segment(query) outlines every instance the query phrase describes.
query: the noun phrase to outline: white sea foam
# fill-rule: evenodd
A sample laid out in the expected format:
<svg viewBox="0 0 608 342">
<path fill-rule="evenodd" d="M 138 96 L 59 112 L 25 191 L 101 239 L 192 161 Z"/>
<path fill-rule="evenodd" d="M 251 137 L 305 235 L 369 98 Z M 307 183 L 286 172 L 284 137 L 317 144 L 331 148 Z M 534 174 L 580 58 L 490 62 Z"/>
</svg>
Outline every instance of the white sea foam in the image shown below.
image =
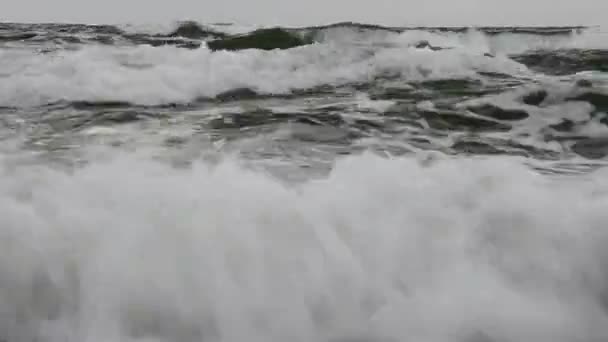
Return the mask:
<svg viewBox="0 0 608 342">
<path fill-rule="evenodd" d="M 7 341 L 352 341 L 596 341 L 608 339 L 606 308 L 608 220 L 608 179 L 605 170 L 580 178 L 556 179 L 534 173 L 512 157 L 480 160 L 458 158 L 421 162 L 413 158 L 385 159 L 365 154 L 339 161 L 328 178 L 290 187 L 262 174 L 246 170 L 230 159 L 215 166 L 195 162 L 192 169 L 174 169 L 130 155 L 92 164 L 69 174 L 43 167 L 19 166 L 6 156 L 0 162 L 0 339 Z"/>
<path fill-rule="evenodd" d="M 527 69 L 515 62 L 504 58 L 493 59 L 461 49 L 435 52 L 404 47 L 393 47 L 374 51 L 358 48 L 351 48 L 329 43 L 298 48 L 286 51 L 266 51 L 250 50 L 238 52 L 212 52 L 205 48 L 190 50 L 167 47 L 107 47 L 101 46 L 87 47 L 77 51 L 58 51 L 47 54 L 37 54 L 25 51 L 0 51 L 0 72 L 3 76 L 0 85 L 0 105 L 9 106 L 37 105 L 61 100 L 76 101 L 126 101 L 141 104 L 158 104 L 172 102 L 188 102 L 200 97 L 212 97 L 222 92 L 241 87 L 248 87 L 264 93 L 287 93 L 293 89 L 308 88 L 325 84 L 338 85 L 353 82 L 368 81 L 385 74 L 399 74 L 408 80 L 475 76 L 475 70 L 518 73 L 526 73 Z"/>
</svg>

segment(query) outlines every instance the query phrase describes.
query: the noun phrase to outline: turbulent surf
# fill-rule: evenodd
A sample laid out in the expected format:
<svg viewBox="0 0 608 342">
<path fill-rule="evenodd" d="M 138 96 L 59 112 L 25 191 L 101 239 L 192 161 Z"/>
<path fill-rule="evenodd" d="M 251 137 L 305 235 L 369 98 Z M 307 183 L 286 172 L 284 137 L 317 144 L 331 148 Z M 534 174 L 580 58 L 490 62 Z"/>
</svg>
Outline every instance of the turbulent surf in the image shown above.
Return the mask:
<svg viewBox="0 0 608 342">
<path fill-rule="evenodd" d="M 608 340 L 608 257 L 605 246 L 608 241 L 608 170 L 608 31 L 601 27 L 395 27 L 350 23 L 310 27 L 248 27 L 234 24 L 183 22 L 165 26 L 0 23 L 0 342 L 129 341 L 311 341 L 344 342 L 367 341 L 498 342 L 533 341 L 594 342 Z"/>
</svg>

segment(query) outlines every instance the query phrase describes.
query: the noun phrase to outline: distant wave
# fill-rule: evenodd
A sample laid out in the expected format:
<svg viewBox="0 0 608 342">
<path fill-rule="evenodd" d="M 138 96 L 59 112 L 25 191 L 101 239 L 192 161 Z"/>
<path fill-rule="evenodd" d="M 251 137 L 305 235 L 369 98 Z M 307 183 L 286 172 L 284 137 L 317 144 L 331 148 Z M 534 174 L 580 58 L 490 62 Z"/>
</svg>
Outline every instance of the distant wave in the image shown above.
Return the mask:
<svg viewBox="0 0 608 342">
<path fill-rule="evenodd" d="M 207 25 L 189 21 L 176 23 L 174 28 L 167 32 L 141 33 L 143 32 L 134 33 L 117 26 L 107 25 L 65 24 L 44 23 L 38 24 L 4 23 L 0 23 L 0 40 L 15 40 L 30 39 L 37 36 L 36 32 L 52 32 L 74 34 L 104 34 L 117 35 L 131 38 L 146 35 L 154 37 L 178 37 L 198 39 L 203 38 L 230 35 L 229 27 L 235 24 L 225 23 Z M 570 26 L 522 27 L 514 26 L 492 27 L 488 26 L 464 27 L 409 27 L 387 26 L 349 22 L 342 22 L 327 25 L 300 27 L 282 27 L 291 31 L 322 31 L 331 29 L 342 28 L 357 30 L 368 30 L 400 33 L 411 30 L 438 32 L 463 33 L 473 29 L 489 35 L 505 34 L 509 33 L 513 34 L 554 35 L 566 35 L 574 33 L 579 33 L 590 28 L 585 26 Z M 228 32 L 222 32 L 223 28 Z M 21 32 L 16 34 L 9 32 Z"/>
</svg>

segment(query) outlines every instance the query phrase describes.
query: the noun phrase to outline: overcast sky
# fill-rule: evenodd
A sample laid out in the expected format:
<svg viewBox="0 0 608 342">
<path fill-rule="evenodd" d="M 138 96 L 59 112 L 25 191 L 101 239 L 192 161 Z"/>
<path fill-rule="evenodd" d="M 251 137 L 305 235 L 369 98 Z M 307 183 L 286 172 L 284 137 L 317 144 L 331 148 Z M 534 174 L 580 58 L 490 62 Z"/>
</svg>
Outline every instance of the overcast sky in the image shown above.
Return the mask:
<svg viewBox="0 0 608 342">
<path fill-rule="evenodd" d="M 0 21 L 51 22 L 122 23 L 132 22 L 137 23 L 169 22 L 178 19 L 190 19 L 211 22 L 237 22 L 251 24 L 280 24 L 295 25 L 318 24 L 342 21 L 354 21 L 394 25 L 591 25 L 604 24 L 608 19 L 608 0 L 216 0 L 51 0 L 2 0 L 2 10 L 0 14 Z"/>
</svg>

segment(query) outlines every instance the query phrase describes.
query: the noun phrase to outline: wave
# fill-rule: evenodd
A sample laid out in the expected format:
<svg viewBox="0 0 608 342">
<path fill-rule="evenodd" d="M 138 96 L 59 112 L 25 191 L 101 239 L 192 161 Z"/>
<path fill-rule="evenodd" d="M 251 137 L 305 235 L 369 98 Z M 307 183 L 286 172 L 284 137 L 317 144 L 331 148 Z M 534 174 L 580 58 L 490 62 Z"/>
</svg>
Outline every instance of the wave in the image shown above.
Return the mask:
<svg viewBox="0 0 608 342">
<path fill-rule="evenodd" d="M 383 99 L 399 99 L 400 93 L 391 94 L 391 85 L 382 85 L 382 80 L 400 79 L 411 84 L 421 82 L 448 95 L 450 91 L 481 95 L 497 91 L 492 84 L 506 77 L 506 81 L 518 84 L 517 78 L 529 79 L 542 78 L 525 66 L 505 56 L 493 57 L 465 46 L 455 49 L 431 52 L 406 46 L 385 48 L 375 51 L 328 44 L 310 46 L 287 51 L 270 51 L 212 52 L 206 49 L 186 50 L 171 47 L 155 48 L 143 46 L 133 48 L 93 47 L 42 55 L 18 51 L 0 51 L 0 59 L 3 63 L 0 104 L 6 107 L 37 106 L 60 102 L 109 103 L 116 102 L 147 105 L 185 104 L 207 99 L 236 100 L 250 97 L 304 95 L 324 92 L 323 86 L 335 87 L 366 84 L 363 88 L 378 88 L 384 93 L 372 93 L 372 97 Z M 514 58 L 534 69 L 560 74 L 593 69 L 600 70 L 607 60 L 591 58 L 589 52 L 581 53 L 580 59 L 571 51 L 568 59 L 559 59 L 559 55 L 531 54 Z M 415 98 L 417 93 L 400 90 L 407 98 Z M 464 85 L 459 90 L 455 85 L 459 82 Z M 498 80 L 488 83 L 487 78 Z"/>
<path fill-rule="evenodd" d="M 264 51 L 250 50 L 233 53 L 224 51 L 212 52 L 206 48 L 186 50 L 169 47 L 106 47 L 90 46 L 74 51 L 60 51 L 50 54 L 33 54 L 27 51 L 0 51 L 2 82 L 0 86 L 0 103 L 6 106 L 40 105 L 64 100 L 71 101 L 119 101 L 150 105 L 177 102 L 188 102 L 201 97 L 214 97 L 224 92 L 239 88 L 249 88 L 259 93 L 284 94 L 296 89 L 306 89 L 323 85 L 337 86 L 355 82 L 368 82 L 384 75 L 400 75 L 408 80 L 465 77 L 475 77 L 476 71 L 505 72 L 512 74 L 529 74 L 525 67 L 505 57 L 492 58 L 464 50 L 450 50 L 435 52 L 396 46 L 376 51 L 354 47 L 350 48 L 332 44 L 318 44 L 284 51 Z"/>
<path fill-rule="evenodd" d="M 105 40 L 112 44 L 123 42 L 139 44 L 143 43 L 152 44 L 159 39 L 170 45 L 171 40 L 166 38 L 178 38 L 199 40 L 203 39 L 229 37 L 241 34 L 246 34 L 261 29 L 267 29 L 275 27 L 229 24 L 202 24 L 191 21 L 183 21 L 165 25 L 160 24 L 148 25 L 121 25 L 117 26 L 105 25 L 61 24 L 32 24 L 0 23 L 0 36 L 8 40 L 24 40 L 33 39 L 39 42 L 58 42 L 63 41 L 69 43 L 83 39 L 81 43 L 93 43 Z M 599 27 L 419 27 L 390 27 L 377 25 L 345 22 L 321 26 L 303 27 L 280 27 L 284 30 L 296 33 L 313 33 L 317 35 L 324 36 L 334 31 L 345 32 L 353 36 L 372 33 L 377 35 L 400 34 L 412 31 L 417 32 L 427 32 L 437 34 L 458 35 L 476 32 L 493 39 L 501 39 L 505 37 L 516 37 L 527 39 L 554 41 L 566 40 L 570 38 L 575 38 L 579 41 L 592 37 L 597 45 L 605 41 L 605 32 Z"/>
<path fill-rule="evenodd" d="M 487 38 L 478 32 L 454 35 L 411 31 L 389 37 L 380 45 L 341 42 L 335 39 L 287 50 L 265 51 L 253 49 L 238 51 L 212 51 L 206 48 L 182 49 L 174 47 L 128 46 L 91 46 L 42 54 L 26 49 L 0 49 L 1 78 L 0 87 L 0 112 L 32 111 L 25 122 L 6 126 L 38 127 L 48 125 L 48 120 L 56 120 L 47 133 L 56 134 L 51 128 L 81 130 L 94 125 L 116 125 L 171 116 L 180 117 L 190 112 L 216 106 L 243 106 L 249 110 L 220 110 L 195 123 L 203 129 L 214 130 L 245 129 L 262 126 L 278 130 L 295 123 L 310 131 L 312 126 L 333 126 L 336 143 L 357 143 L 366 137 L 387 136 L 430 149 L 467 154 L 510 154 L 553 159 L 574 154 L 592 159 L 603 159 L 608 153 L 606 134 L 607 94 L 602 52 L 598 50 L 569 51 L 562 60 L 563 51 L 537 51 L 513 57 L 502 53 L 491 54 Z M 361 101 L 381 103 L 379 109 L 360 109 Z M 288 138 L 298 141 L 315 139 L 295 132 Z M 334 102 L 332 107 L 314 105 L 324 98 Z M 429 41 L 428 46 L 420 47 L 415 44 L 423 40 Z M 406 153 L 410 148 L 398 147 L 399 153 Z M 364 117 L 352 117 L 352 112 L 363 113 Z"/>
<path fill-rule="evenodd" d="M 596 341 L 608 338 L 606 292 L 608 288 L 606 262 L 608 186 L 606 170 L 571 178 L 540 176 L 515 158 L 469 159 L 462 158 L 386 159 L 366 154 L 340 160 L 328 177 L 298 185 L 286 185 L 266 175 L 246 169 L 237 161 L 228 159 L 215 165 L 197 162 L 187 169 L 175 169 L 134 155 L 118 156 L 67 172 L 25 163 L 6 155 L 0 160 L 0 235 L 0 315 L 0 339 L 19 342 L 80 340 L 233 341 L 480 341 L 524 340 Z"/>
<path fill-rule="evenodd" d="M 594 50 L 557 50 L 541 52 L 537 51 L 528 52 L 514 57 L 514 60 L 523 63 L 536 70 L 549 74 L 562 75 L 566 75 L 589 70 L 608 72 L 608 50 L 592 49 Z"/>
</svg>

